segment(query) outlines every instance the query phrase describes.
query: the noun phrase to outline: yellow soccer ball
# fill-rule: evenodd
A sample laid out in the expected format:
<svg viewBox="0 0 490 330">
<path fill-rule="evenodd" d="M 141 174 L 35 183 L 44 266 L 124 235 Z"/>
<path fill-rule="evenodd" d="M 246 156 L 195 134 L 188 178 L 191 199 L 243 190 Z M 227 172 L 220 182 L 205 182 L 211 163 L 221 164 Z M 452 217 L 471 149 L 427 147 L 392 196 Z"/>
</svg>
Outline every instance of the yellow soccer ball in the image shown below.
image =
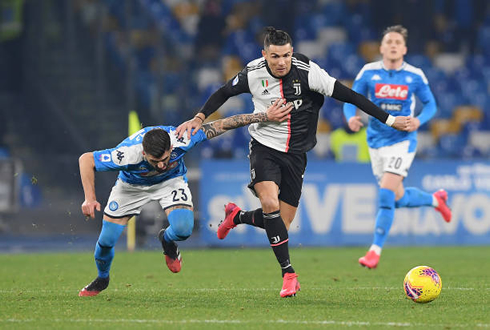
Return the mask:
<svg viewBox="0 0 490 330">
<path fill-rule="evenodd" d="M 407 297 L 417 303 L 427 303 L 436 299 L 440 294 L 442 287 L 442 281 L 439 275 L 433 268 L 426 266 L 417 266 L 410 270 L 406 275 L 403 284 Z"/>
</svg>

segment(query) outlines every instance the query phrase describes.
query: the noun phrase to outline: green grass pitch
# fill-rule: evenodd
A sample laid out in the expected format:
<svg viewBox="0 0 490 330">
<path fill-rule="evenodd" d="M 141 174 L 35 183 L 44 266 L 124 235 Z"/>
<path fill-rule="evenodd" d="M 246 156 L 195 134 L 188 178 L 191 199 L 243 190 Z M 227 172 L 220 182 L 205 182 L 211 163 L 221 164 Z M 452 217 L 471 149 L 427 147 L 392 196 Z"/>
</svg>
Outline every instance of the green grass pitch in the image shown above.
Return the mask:
<svg viewBox="0 0 490 330">
<path fill-rule="evenodd" d="M 284 299 L 278 296 L 282 283 L 277 263 L 270 249 L 228 249 L 182 250 L 183 266 L 181 273 L 173 274 L 167 268 L 160 250 L 130 253 L 117 251 L 111 273 L 111 282 L 108 288 L 96 297 L 78 297 L 78 291 L 97 276 L 92 253 L 22 254 L 0 255 L 0 329 L 64 329 L 96 327 L 102 329 L 141 328 L 202 329 L 254 329 L 381 328 L 477 329 L 490 327 L 490 247 L 482 247 L 427 247 L 385 248 L 378 270 L 370 270 L 360 267 L 356 261 L 365 251 L 359 248 L 291 248 L 291 258 L 300 280 L 301 290 L 296 297 Z M 443 289 L 439 298 L 428 304 L 417 304 L 405 298 L 402 283 L 405 275 L 413 266 L 427 265 L 436 269 L 442 277 Z"/>
</svg>

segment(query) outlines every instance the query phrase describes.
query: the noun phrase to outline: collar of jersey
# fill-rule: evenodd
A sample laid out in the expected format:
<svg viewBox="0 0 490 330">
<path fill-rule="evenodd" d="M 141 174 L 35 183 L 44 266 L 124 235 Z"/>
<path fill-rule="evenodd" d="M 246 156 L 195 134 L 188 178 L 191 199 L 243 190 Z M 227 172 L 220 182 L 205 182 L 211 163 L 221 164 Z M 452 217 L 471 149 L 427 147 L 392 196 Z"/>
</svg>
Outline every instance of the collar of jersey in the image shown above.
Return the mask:
<svg viewBox="0 0 490 330">
<path fill-rule="evenodd" d="M 384 70 L 389 72 L 390 71 L 400 71 L 404 69 L 407 63 L 404 61 L 403 61 L 401 66 L 399 68 L 395 69 L 390 69 L 386 68 L 383 61 L 381 59 L 381 65 Z"/>
</svg>

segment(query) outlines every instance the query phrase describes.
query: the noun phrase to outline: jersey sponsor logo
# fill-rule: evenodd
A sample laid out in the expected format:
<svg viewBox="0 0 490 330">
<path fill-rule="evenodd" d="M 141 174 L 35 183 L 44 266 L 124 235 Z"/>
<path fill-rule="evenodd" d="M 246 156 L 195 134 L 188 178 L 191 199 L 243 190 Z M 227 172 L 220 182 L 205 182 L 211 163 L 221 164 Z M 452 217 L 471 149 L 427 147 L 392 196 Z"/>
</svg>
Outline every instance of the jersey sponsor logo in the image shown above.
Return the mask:
<svg viewBox="0 0 490 330">
<path fill-rule="evenodd" d="M 239 76 L 237 75 L 232 82 L 232 86 L 238 85 L 237 84 L 239 81 Z"/>
<path fill-rule="evenodd" d="M 294 109 L 299 109 L 302 105 L 303 102 L 302 99 L 297 99 L 292 101 L 293 105 L 296 108 Z M 272 106 L 276 100 L 273 100 L 269 103 L 271 103 Z M 283 104 L 282 107 L 284 107 L 288 104 Z M 286 102 L 289 103 L 291 102 Z"/>
<path fill-rule="evenodd" d="M 103 154 L 99 155 L 99 161 L 104 162 L 109 162 L 111 161 L 111 157 L 110 154 Z"/>
<path fill-rule="evenodd" d="M 402 106 L 403 105 L 399 104 L 381 103 L 380 106 L 381 109 L 388 111 L 400 111 L 402 110 Z"/>
<path fill-rule="evenodd" d="M 302 99 L 295 99 L 297 100 L 293 100 L 293 104 L 295 108 L 295 109 L 299 109 L 301 106 L 303 102 Z"/>
<path fill-rule="evenodd" d="M 408 95 L 408 87 L 407 85 L 403 85 L 385 84 L 377 83 L 375 86 L 375 96 L 378 98 L 394 99 L 401 100 L 406 100 Z"/>
</svg>

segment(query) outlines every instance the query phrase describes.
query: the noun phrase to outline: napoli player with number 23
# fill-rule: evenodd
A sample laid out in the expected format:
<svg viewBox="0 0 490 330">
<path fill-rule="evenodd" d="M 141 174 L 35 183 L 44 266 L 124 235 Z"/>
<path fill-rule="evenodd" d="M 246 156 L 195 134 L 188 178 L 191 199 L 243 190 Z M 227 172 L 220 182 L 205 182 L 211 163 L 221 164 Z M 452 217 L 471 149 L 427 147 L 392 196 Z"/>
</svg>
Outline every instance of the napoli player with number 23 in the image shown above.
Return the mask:
<svg viewBox="0 0 490 330">
<path fill-rule="evenodd" d="M 161 242 L 167 266 L 172 273 L 180 273 L 182 265 L 182 258 L 176 242 L 185 240 L 191 235 L 194 225 L 194 217 L 192 195 L 187 183 L 186 170 L 183 157 L 195 145 L 220 135 L 228 130 L 254 123 L 286 120 L 292 108 L 292 104 L 285 104 L 285 99 L 277 99 L 266 111 L 261 113 L 236 115 L 205 124 L 198 132 L 189 139 L 185 136 L 178 138 L 174 126 L 157 126 L 144 128 L 127 138 L 114 148 L 84 153 L 79 159 L 80 173 L 85 199 L 81 207 L 84 216 L 95 218 L 95 210 L 100 211 L 101 206 L 96 197 L 95 188 L 95 171 L 119 171 L 119 176 L 110 194 L 104 213 L 100 235 L 96 244 L 94 256 L 98 274 L 96 278 L 79 292 L 79 296 L 95 296 L 108 287 L 110 269 L 114 256 L 116 243 L 132 216 L 140 214 L 142 207 L 152 201 L 157 201 L 165 212 L 170 225 L 159 232 L 158 238 Z"/>
</svg>

